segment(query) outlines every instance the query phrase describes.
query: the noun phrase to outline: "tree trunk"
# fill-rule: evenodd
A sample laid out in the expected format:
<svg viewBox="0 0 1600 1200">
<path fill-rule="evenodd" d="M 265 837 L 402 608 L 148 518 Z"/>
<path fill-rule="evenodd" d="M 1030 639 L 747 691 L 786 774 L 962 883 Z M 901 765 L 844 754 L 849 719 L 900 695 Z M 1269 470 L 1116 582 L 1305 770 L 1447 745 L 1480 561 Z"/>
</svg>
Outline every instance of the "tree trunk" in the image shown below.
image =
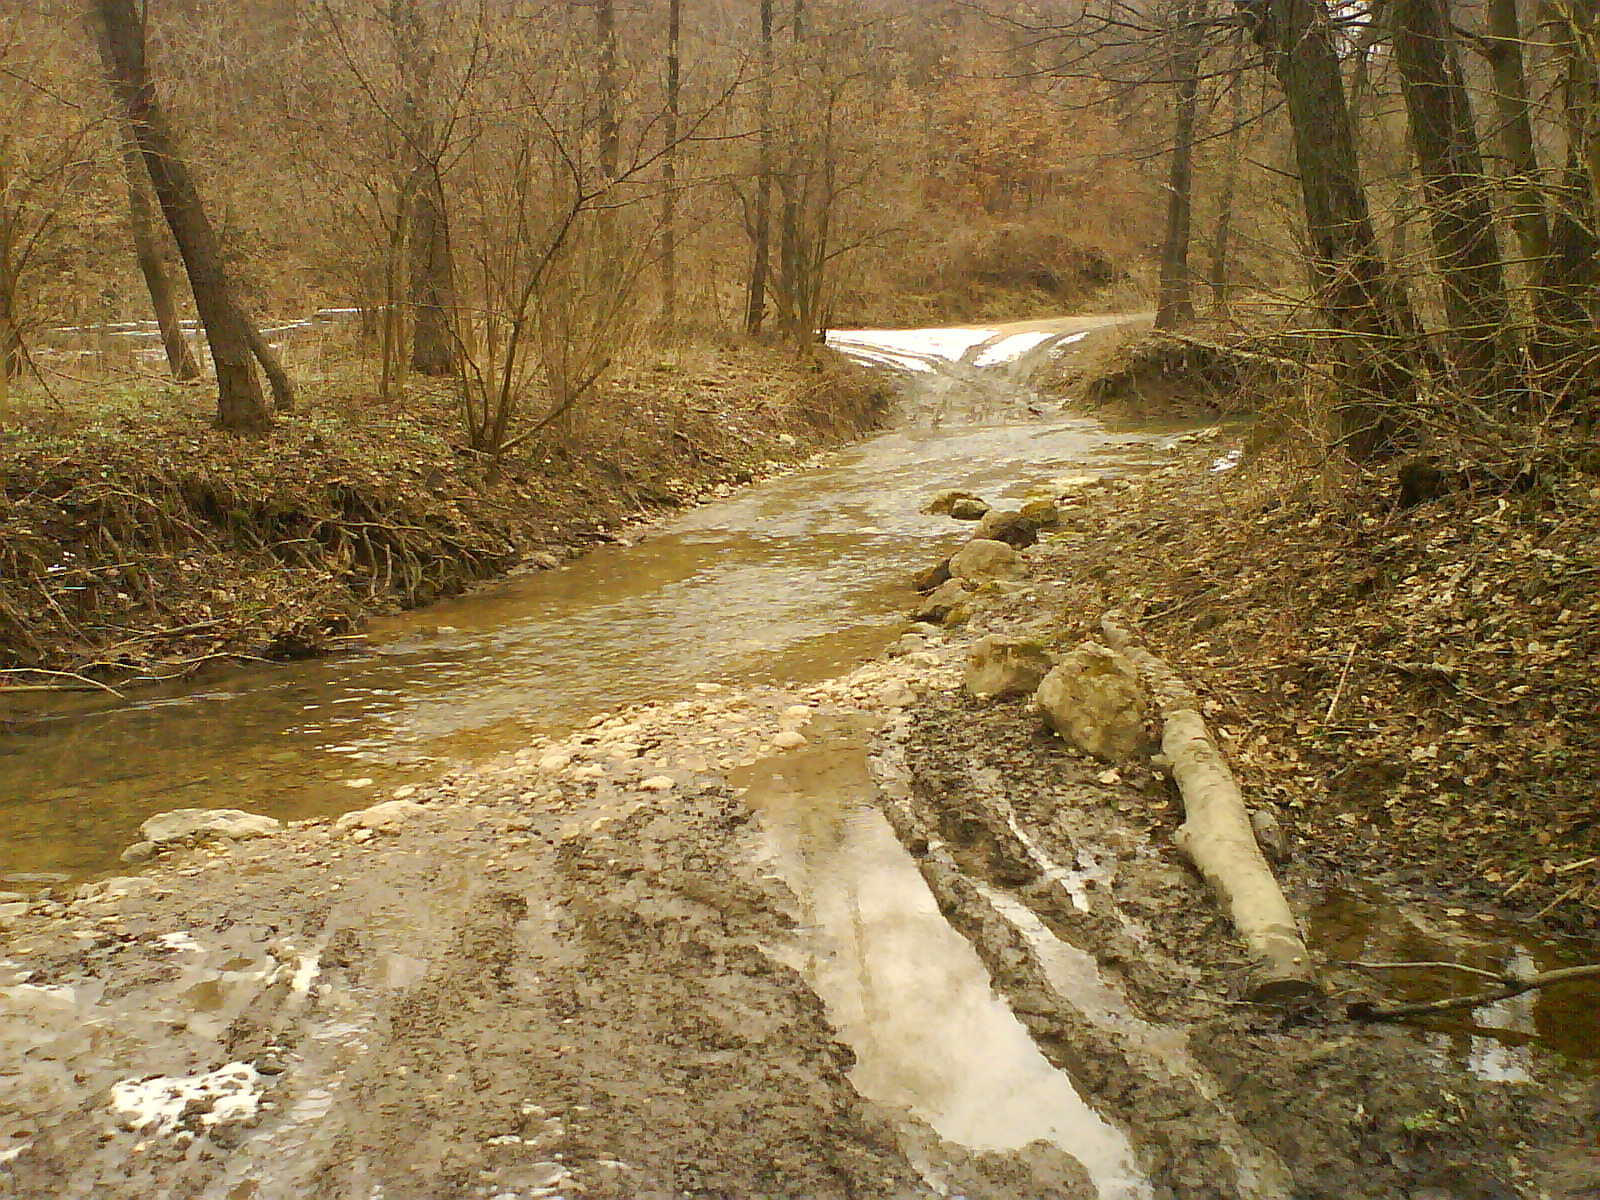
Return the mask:
<svg viewBox="0 0 1600 1200">
<path fill-rule="evenodd" d="M 1493 91 L 1502 150 L 1511 173 L 1506 183 L 1511 193 L 1510 219 L 1517 236 L 1523 258 L 1535 275 L 1549 253 L 1549 232 L 1539 180 L 1539 171 L 1526 82 L 1517 0 L 1487 0 L 1488 37 L 1485 41 L 1495 84 Z"/>
<path fill-rule="evenodd" d="M 143 21 L 132 0 L 94 0 L 113 70 L 111 82 L 141 153 L 163 213 L 179 248 L 211 350 L 218 384 L 218 427 L 239 434 L 264 431 L 271 421 L 253 363 L 251 324 L 234 297 L 222 256 L 221 247 L 167 119 L 156 98 L 147 70 Z"/>
<path fill-rule="evenodd" d="M 1435 261 L 1442 278 L 1451 358 L 1463 384 L 1475 390 L 1503 387 L 1510 359 L 1505 344 L 1509 313 L 1488 182 L 1481 160 L 1474 121 L 1460 70 L 1453 30 L 1442 0 L 1390 0 L 1395 53 L 1427 205 Z"/>
<path fill-rule="evenodd" d="M 760 44 L 761 76 L 759 87 L 758 114 L 760 133 L 752 238 L 752 262 L 747 291 L 745 325 L 747 333 L 758 334 L 764 322 L 766 307 L 766 291 L 769 269 L 773 142 L 773 0 L 760 0 Z"/>
<path fill-rule="evenodd" d="M 1212 299 L 1212 316 L 1227 317 L 1231 309 L 1229 271 L 1232 224 L 1241 157 L 1245 110 L 1243 73 L 1235 67 L 1229 78 L 1230 108 L 1231 125 L 1228 134 L 1217 218 L 1213 236 L 1209 283 Z"/>
<path fill-rule="evenodd" d="M 150 186 L 135 132 L 126 128 L 121 154 L 127 192 L 130 224 L 137 262 L 146 285 L 172 376 L 180 382 L 200 379 L 201 372 L 183 331 L 173 287 L 167 271 L 167 261 L 148 190 Z M 108 78 L 117 73 L 106 38 L 96 38 L 101 64 Z"/>
<path fill-rule="evenodd" d="M 1282 1002 L 1319 993 L 1310 956 L 1292 912 L 1256 840 L 1254 825 L 1235 779 L 1205 725 L 1198 698 L 1167 664 L 1139 645 L 1133 633 L 1115 611 L 1102 617 L 1102 630 L 1111 645 L 1134 662 L 1162 717 L 1161 747 L 1183 800 L 1185 819 L 1174 840 L 1211 887 L 1256 962 L 1248 993 L 1253 1001 Z"/>
<path fill-rule="evenodd" d="M 1563 65 L 1562 88 L 1567 154 L 1560 184 L 1555 188 L 1551 221 L 1551 252 L 1541 281 L 1543 294 L 1551 298 L 1550 320 L 1563 329 L 1554 339 L 1558 354 L 1576 338 L 1592 337 L 1600 272 L 1600 239 L 1595 221 L 1600 214 L 1600 85 L 1593 56 L 1595 36 L 1591 2 L 1588 14 L 1573 5 L 1560 6 L 1559 20 L 1552 22 Z"/>
<path fill-rule="evenodd" d="M 1172 32 L 1171 71 L 1176 87 L 1175 135 L 1169 171 L 1165 235 L 1160 260 L 1160 278 L 1155 328 L 1165 330 L 1195 318 L 1188 259 L 1192 216 L 1192 163 L 1199 91 L 1200 34 L 1196 23 L 1203 14 L 1203 0 L 1189 0 L 1176 9 L 1177 28 Z"/>
<path fill-rule="evenodd" d="M 450 249 L 443 188 L 435 163 L 419 166 L 423 176 L 411 193 L 410 270 L 410 302 L 413 314 L 411 368 L 419 373 L 436 377 L 451 375 L 455 370 L 455 352 L 451 329 L 455 305 L 453 264 Z"/>
<path fill-rule="evenodd" d="M 180 382 L 200 379 L 201 372 L 183 330 L 175 293 L 168 273 L 153 206 L 147 190 L 149 185 L 138 146 L 130 135 L 123 148 L 123 161 L 128 195 L 130 223 L 137 261 L 149 296 L 172 376 Z"/>
<path fill-rule="evenodd" d="M 677 289 L 676 253 L 677 249 L 676 215 L 677 159 L 681 95 L 680 64 L 681 0 L 669 0 L 666 93 L 665 141 L 663 165 L 662 228 L 662 319 L 669 332 L 676 319 Z"/>
<path fill-rule="evenodd" d="M 20 375 L 24 364 L 23 341 L 14 313 L 14 282 L 9 278 L 0 273 L 0 380 L 8 381 Z"/>
<path fill-rule="evenodd" d="M 620 146 L 620 121 L 618 71 L 618 45 L 616 29 L 614 0 L 598 0 L 596 8 L 597 35 L 599 46 L 599 72 L 600 166 L 605 178 L 614 180 L 618 177 Z"/>
<path fill-rule="evenodd" d="M 1357 459 L 1369 457 L 1389 447 L 1403 423 L 1398 407 L 1413 398 L 1422 358 L 1419 327 L 1404 290 L 1395 281 L 1378 248 L 1360 176 L 1353 125 L 1344 92 L 1332 29 L 1322 0 L 1271 0 L 1267 38 L 1272 68 L 1285 95 L 1292 129 L 1314 275 L 1323 315 L 1340 348 L 1339 381 L 1345 394 L 1334 409 L 1340 442 Z"/>
</svg>

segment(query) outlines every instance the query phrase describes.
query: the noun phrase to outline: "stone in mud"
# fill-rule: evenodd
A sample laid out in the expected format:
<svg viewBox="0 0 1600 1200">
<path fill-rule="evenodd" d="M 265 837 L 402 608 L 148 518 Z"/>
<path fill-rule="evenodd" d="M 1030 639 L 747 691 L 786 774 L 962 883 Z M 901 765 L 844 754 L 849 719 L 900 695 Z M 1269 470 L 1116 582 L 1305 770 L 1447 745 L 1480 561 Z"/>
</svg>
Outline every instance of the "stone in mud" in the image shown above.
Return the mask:
<svg viewBox="0 0 1600 1200">
<path fill-rule="evenodd" d="M 1012 510 L 991 510 L 980 521 L 974 534 L 974 539 L 984 539 L 1002 542 L 1019 550 L 1035 544 L 1038 540 L 1037 525 L 1020 512 Z"/>
<path fill-rule="evenodd" d="M 983 506 L 986 512 L 988 505 L 972 492 L 958 489 L 945 489 L 935 494 L 922 508 L 923 513 L 934 515 L 953 515 L 953 507 L 960 502 L 975 502 Z"/>
<path fill-rule="evenodd" d="M 912 581 L 914 589 L 920 593 L 927 593 L 932 591 L 950 578 L 950 560 L 947 558 L 937 564 L 923 570 L 913 576 Z"/>
<path fill-rule="evenodd" d="M 1146 722 L 1147 700 L 1136 668 L 1126 657 L 1095 642 L 1086 642 L 1072 652 L 1044 677 L 1035 695 L 1047 725 L 1075 747 L 1108 762 L 1121 762 L 1143 754 L 1150 748 Z"/>
<path fill-rule="evenodd" d="M 980 499 L 958 499 L 951 507 L 950 514 L 955 520 L 974 521 L 979 520 L 989 511 L 990 507 L 986 502 Z"/>
<path fill-rule="evenodd" d="M 951 575 L 956 579 L 977 583 L 997 579 L 1021 580 L 1026 577 L 1027 568 L 1018 551 L 1004 542 L 984 539 L 974 539 L 961 548 L 950 560 Z"/>
<path fill-rule="evenodd" d="M 1060 522 L 1060 513 L 1055 503 L 1046 499 L 1027 501 L 1020 507 L 1020 515 L 1033 522 L 1037 529 L 1052 528 Z"/>
<path fill-rule="evenodd" d="M 132 865 L 138 865 L 149 861 L 155 857 L 158 852 L 157 844 L 151 841 L 146 840 L 135 843 L 124 850 L 120 856 L 121 860 Z"/>
<path fill-rule="evenodd" d="M 410 800 L 391 800 L 376 804 L 368 808 L 344 814 L 336 823 L 338 829 L 364 829 L 376 831 L 391 831 L 426 811 L 422 805 Z"/>
<path fill-rule="evenodd" d="M 988 698 L 1033 693 L 1053 666 L 1053 658 L 1041 644 L 1033 640 L 995 635 L 980 638 L 968 651 L 964 682 L 967 691 L 975 697 Z"/>
<path fill-rule="evenodd" d="M 146 820 L 139 829 L 144 839 L 161 849 L 178 843 L 195 842 L 216 838 L 236 840 L 269 835 L 281 831 L 282 823 L 271 817 L 230 809 L 180 809 L 156 815 Z"/>
<path fill-rule="evenodd" d="M 952 609 L 968 598 L 968 594 L 962 582 L 954 578 L 942 584 L 926 597 L 921 602 L 910 614 L 914 621 L 944 622 Z"/>
</svg>

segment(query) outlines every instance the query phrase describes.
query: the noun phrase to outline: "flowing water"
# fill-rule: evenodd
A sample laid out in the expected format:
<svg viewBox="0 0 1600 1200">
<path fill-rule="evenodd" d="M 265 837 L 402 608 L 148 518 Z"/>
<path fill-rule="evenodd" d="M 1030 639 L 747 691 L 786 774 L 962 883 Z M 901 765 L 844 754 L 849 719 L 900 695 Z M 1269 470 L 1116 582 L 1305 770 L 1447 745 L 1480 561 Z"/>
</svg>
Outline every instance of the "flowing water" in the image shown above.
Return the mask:
<svg viewBox="0 0 1600 1200">
<path fill-rule="evenodd" d="M 969 531 L 918 509 L 941 487 L 969 488 L 996 500 L 1018 497 L 1058 475 L 1138 471 L 1175 431 L 1110 427 L 1092 419 L 1052 413 L 1011 380 L 1021 366 L 993 349 L 1011 342 L 1036 357 L 1095 323 L 1081 320 L 1048 327 L 1043 341 L 996 329 L 925 340 L 924 354 L 897 343 L 900 364 L 916 380 L 897 428 L 800 470 L 686 513 L 633 546 L 607 546 L 560 570 L 515 578 L 471 596 L 373 624 L 368 652 L 318 661 L 250 668 L 115 699 L 36 703 L 0 734 L 0 888 L 110 870 L 152 813 L 181 808 L 239 808 L 287 819 L 325 815 L 367 805 L 407 780 L 429 778 L 446 764 L 519 747 L 532 733 L 560 733 L 599 711 L 687 694 L 698 681 L 805 682 L 831 676 L 880 650 L 903 629 L 910 574 L 937 560 Z M 992 366 L 971 366 L 988 345 Z"/>
</svg>

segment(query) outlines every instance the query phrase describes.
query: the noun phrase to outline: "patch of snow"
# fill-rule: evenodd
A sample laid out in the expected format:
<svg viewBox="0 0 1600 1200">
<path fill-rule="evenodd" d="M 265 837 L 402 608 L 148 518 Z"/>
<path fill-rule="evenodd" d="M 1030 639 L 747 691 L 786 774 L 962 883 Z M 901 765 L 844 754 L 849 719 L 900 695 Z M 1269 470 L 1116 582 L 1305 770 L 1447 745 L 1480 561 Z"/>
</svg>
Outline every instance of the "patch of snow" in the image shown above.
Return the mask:
<svg viewBox="0 0 1600 1200">
<path fill-rule="evenodd" d="M 260 1076 L 253 1064 L 232 1062 L 212 1072 L 188 1077 L 158 1076 L 146 1079 L 119 1082 L 111 1088 L 111 1105 L 126 1128 L 169 1135 L 177 1131 L 189 1106 L 194 1103 L 209 1104 L 209 1110 L 199 1113 L 199 1124 L 209 1127 L 249 1120 L 257 1115 L 261 1094 Z"/>
<path fill-rule="evenodd" d="M 31 1141 L 25 1142 L 8 1150 L 0 1151 L 0 1166 L 3 1166 L 13 1161 L 32 1145 Z"/>
<path fill-rule="evenodd" d="M 157 939 L 158 943 L 167 949 L 177 951 L 203 952 L 204 948 L 201 944 L 197 942 L 188 930 L 179 930 L 159 935 Z"/>
<path fill-rule="evenodd" d="M 1012 335 L 985 347 L 976 358 L 973 365 L 980 367 L 999 365 L 1013 361 L 1053 336 L 1049 331 L 1031 331 Z"/>
<path fill-rule="evenodd" d="M 841 344 L 836 344 L 835 348 L 848 357 L 866 365 L 874 365 L 921 373 L 930 372 L 934 369 L 930 363 L 918 358 Z"/>
<path fill-rule="evenodd" d="M 1216 473 L 1226 472 L 1235 468 L 1240 464 L 1242 455 L 1240 449 L 1233 449 L 1216 459 L 1211 466 L 1211 472 Z"/>
<path fill-rule="evenodd" d="M 1088 336 L 1088 331 L 1083 331 L 1060 339 L 1051 347 L 1049 352 L 1052 356 L 1060 354 L 1072 345 L 1082 340 Z"/>
<path fill-rule="evenodd" d="M 876 352 L 903 355 L 908 354 L 928 358 L 941 358 L 956 362 L 970 349 L 997 336 L 998 330 L 986 328 L 953 327 L 909 330 L 864 330 L 830 331 L 827 336 L 828 343 L 848 352 L 854 347 Z"/>
</svg>

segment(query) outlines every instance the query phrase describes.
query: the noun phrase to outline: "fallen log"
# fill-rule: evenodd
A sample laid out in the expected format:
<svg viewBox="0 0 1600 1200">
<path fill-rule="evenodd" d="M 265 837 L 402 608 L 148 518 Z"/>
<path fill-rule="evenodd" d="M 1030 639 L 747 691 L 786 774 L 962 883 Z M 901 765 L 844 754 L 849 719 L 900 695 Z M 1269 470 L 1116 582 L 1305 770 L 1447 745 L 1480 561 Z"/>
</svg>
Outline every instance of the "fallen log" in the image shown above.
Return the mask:
<svg viewBox="0 0 1600 1200">
<path fill-rule="evenodd" d="M 1218 898 L 1256 963 L 1246 994 L 1254 1001 L 1279 1002 L 1320 993 L 1309 954 L 1290 908 L 1255 838 L 1250 815 L 1235 779 L 1204 724 L 1197 697 L 1167 664 L 1142 647 L 1119 613 L 1110 612 L 1100 622 L 1107 641 L 1137 665 L 1163 722 L 1161 747 L 1182 795 L 1185 819 L 1176 836 L 1176 844 L 1194 864 Z"/>
</svg>

